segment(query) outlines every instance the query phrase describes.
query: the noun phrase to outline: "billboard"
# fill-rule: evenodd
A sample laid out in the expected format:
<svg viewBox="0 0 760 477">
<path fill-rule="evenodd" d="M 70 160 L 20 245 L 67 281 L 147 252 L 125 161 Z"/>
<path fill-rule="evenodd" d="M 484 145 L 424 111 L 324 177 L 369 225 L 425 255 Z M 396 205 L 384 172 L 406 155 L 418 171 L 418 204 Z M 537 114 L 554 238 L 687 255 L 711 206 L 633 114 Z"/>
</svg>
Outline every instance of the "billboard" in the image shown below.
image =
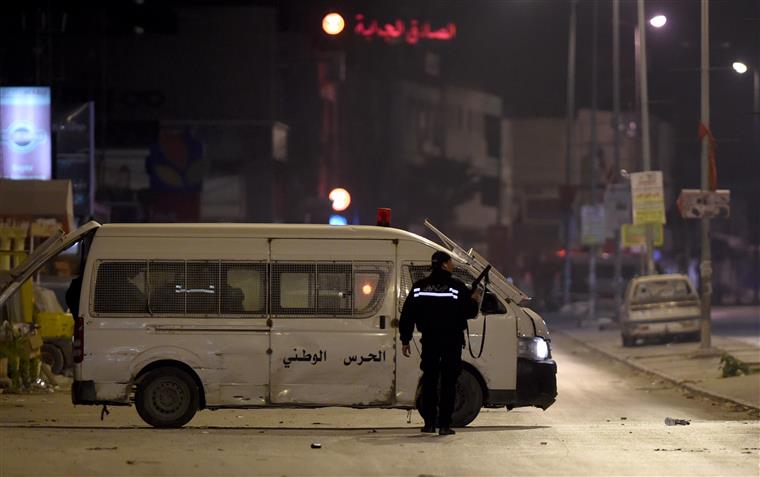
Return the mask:
<svg viewBox="0 0 760 477">
<path fill-rule="evenodd" d="M 49 180 L 52 176 L 50 127 L 50 87 L 0 87 L 0 177 L 11 179 L 34 179 Z"/>
</svg>

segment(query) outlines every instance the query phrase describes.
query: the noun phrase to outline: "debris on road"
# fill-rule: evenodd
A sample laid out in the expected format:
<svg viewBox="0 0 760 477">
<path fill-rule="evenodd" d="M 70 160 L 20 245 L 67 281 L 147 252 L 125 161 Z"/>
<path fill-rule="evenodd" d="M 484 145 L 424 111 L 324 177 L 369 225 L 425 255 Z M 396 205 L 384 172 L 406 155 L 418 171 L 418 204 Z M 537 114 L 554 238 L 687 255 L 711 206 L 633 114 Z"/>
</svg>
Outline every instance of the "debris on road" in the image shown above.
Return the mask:
<svg viewBox="0 0 760 477">
<path fill-rule="evenodd" d="M 321 443 L 320 443 L 315 442 L 311 444 L 311 448 L 314 449 L 320 449 L 322 447 Z"/>
<path fill-rule="evenodd" d="M 666 426 L 683 425 L 690 425 L 690 421 L 689 420 L 681 419 L 675 419 L 670 417 L 666 417 L 664 422 Z"/>
</svg>

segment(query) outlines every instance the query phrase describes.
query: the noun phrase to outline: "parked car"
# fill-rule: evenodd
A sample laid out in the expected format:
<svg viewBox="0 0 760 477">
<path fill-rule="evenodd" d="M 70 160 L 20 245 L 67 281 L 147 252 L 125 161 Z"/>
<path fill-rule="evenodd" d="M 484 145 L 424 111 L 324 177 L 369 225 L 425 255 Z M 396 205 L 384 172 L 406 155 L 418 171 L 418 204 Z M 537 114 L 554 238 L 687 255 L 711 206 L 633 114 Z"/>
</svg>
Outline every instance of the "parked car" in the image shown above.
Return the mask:
<svg viewBox="0 0 760 477">
<path fill-rule="evenodd" d="M 669 274 L 667 275 L 652 275 L 637 277 L 630 281 L 626 291 L 621 311 L 621 333 L 623 346 L 633 346 L 640 340 L 659 338 L 678 338 L 697 342 L 700 337 L 700 301 L 694 286 L 687 275 L 679 274 Z"/>
</svg>

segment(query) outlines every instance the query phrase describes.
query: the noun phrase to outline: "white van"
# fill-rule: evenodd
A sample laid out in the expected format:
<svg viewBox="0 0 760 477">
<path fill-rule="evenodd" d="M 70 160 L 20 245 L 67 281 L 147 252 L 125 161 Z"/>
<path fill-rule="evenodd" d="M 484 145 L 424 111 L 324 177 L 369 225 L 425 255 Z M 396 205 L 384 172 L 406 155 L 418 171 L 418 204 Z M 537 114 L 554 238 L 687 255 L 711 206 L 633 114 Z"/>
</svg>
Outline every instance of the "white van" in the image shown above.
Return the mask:
<svg viewBox="0 0 760 477">
<path fill-rule="evenodd" d="M 415 334 L 413 358 L 402 357 L 397 320 L 412 283 L 427 274 L 433 251 L 448 251 L 458 263 L 456 274 L 467 284 L 489 264 L 473 250 L 467 252 L 430 225 L 446 246 L 438 245 L 420 236 L 390 227 L 260 224 L 101 224 L 90 222 L 67 236 L 61 232 L 44 244 L 23 264 L 11 273 L 12 281 L 0 291 L 0 305 L 42 264 L 76 242 L 81 242 L 83 269 L 80 310 L 75 320 L 74 350 L 76 366 L 72 394 L 73 404 L 135 405 L 140 416 L 154 427 L 181 427 L 200 409 L 329 406 L 415 408 L 419 399 L 419 334 Z M 474 420 L 482 407 L 550 406 L 556 398 L 556 363 L 552 360 L 548 330 L 542 318 L 523 305 L 529 298 L 493 269 L 488 274 L 480 316 L 469 324 L 469 352 L 464 352 L 463 371 L 459 378 L 453 425 L 462 427 Z"/>
</svg>

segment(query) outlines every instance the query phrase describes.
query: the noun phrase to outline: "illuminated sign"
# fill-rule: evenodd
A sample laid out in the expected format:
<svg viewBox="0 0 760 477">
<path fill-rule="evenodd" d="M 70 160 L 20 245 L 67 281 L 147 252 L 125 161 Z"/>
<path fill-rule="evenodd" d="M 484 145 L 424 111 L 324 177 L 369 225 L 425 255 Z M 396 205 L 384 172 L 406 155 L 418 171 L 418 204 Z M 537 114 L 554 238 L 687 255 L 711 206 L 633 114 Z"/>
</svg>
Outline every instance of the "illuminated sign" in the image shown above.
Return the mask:
<svg viewBox="0 0 760 477">
<path fill-rule="evenodd" d="M 367 20 L 363 14 L 357 14 L 354 29 L 354 34 L 367 38 L 377 37 L 384 39 L 389 42 L 403 38 L 405 42 L 412 45 L 417 43 L 422 40 L 426 40 L 449 41 L 456 37 L 456 25 L 453 23 L 449 23 L 445 26 L 437 29 L 433 29 L 430 22 L 420 22 L 414 18 L 408 22 L 397 19 L 395 22 L 382 24 L 376 20 Z"/>
<path fill-rule="evenodd" d="M 0 92 L 0 177 L 14 179 L 37 179 L 48 180 L 52 178 L 50 129 L 50 89 L 46 87 L 1 87 Z"/>
</svg>

